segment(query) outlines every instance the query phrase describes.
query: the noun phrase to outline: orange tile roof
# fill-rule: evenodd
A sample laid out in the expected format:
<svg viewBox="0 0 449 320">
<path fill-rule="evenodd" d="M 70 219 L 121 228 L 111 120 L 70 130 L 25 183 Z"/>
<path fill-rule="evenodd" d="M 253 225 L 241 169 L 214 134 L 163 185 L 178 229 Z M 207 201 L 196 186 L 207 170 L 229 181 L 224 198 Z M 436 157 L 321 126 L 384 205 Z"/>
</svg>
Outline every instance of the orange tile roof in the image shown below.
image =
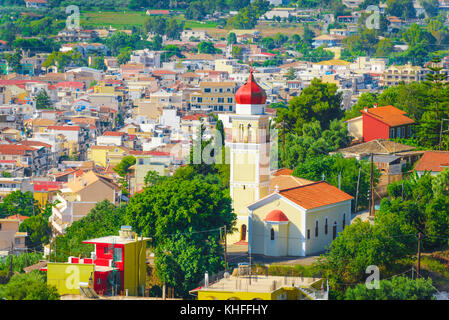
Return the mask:
<svg viewBox="0 0 449 320">
<path fill-rule="evenodd" d="M 311 209 L 323 206 L 337 203 L 353 199 L 352 196 L 333 186 L 329 184 L 324 181 L 321 181 L 306 185 L 283 190 L 280 191 L 279 194 L 292 201 L 305 209 Z"/>
<path fill-rule="evenodd" d="M 13 215 L 6 217 L 6 219 L 11 220 L 19 220 L 23 222 L 25 220 L 29 218 L 28 216 L 25 216 L 18 214 L 14 215 Z"/>
<path fill-rule="evenodd" d="M 292 175 L 293 171 L 292 169 L 284 168 L 277 170 L 274 174 L 273 172 L 273 176 L 288 175 Z"/>
<path fill-rule="evenodd" d="M 424 171 L 439 172 L 444 170 L 447 165 L 448 167 L 449 159 L 449 152 L 441 151 L 426 151 L 415 167 L 415 171 Z"/>
<path fill-rule="evenodd" d="M 407 113 L 393 106 L 389 105 L 390 106 L 376 107 L 367 109 L 367 111 L 361 109 L 361 112 L 370 116 L 386 124 L 391 127 L 395 127 L 397 126 L 409 124 L 413 124 L 414 120 L 404 115 Z"/>
</svg>

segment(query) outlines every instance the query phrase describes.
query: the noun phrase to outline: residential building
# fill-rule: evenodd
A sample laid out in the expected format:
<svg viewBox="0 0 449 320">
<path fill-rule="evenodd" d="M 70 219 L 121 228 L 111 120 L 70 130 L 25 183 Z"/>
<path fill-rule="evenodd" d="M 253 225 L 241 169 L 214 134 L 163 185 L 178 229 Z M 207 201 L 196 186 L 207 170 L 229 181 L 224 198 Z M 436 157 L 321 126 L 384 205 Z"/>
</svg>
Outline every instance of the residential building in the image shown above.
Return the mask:
<svg viewBox="0 0 449 320">
<path fill-rule="evenodd" d="M 381 87 L 385 87 L 396 86 L 401 83 L 410 83 L 420 81 L 425 79 L 425 76 L 429 71 L 419 66 L 413 66 L 410 62 L 405 65 L 393 65 L 389 67 L 384 71 L 383 75 L 379 84 Z"/>
<path fill-rule="evenodd" d="M 58 193 L 55 197 L 57 203 L 52 209 L 52 214 L 50 218 L 50 222 L 55 233 L 60 234 L 64 234 L 66 229 L 75 221 L 79 220 L 85 216 L 95 207 L 96 203 L 107 200 L 114 204 L 118 203 L 119 198 L 121 194 L 120 187 L 113 182 L 110 178 L 97 174 L 93 171 L 88 171 L 74 180 L 66 183 L 62 189 Z"/>
<path fill-rule="evenodd" d="M 425 151 L 421 158 L 416 165 L 414 169 L 420 177 L 427 172 L 434 176 L 439 174 L 440 172 L 449 167 L 449 152 L 443 151 Z"/>
<path fill-rule="evenodd" d="M 13 217 L 4 219 L 0 219 L 0 252 L 6 251 L 13 254 L 19 254 L 25 252 L 27 249 L 25 242 L 27 236 L 27 232 L 19 232 L 19 226 L 22 220 L 17 217 Z"/>
<path fill-rule="evenodd" d="M 235 82 L 201 82 L 199 92 L 195 92 L 190 95 L 190 109 L 196 111 L 206 112 L 221 111 L 234 111 L 235 105 L 234 92 L 235 94 Z"/>
<path fill-rule="evenodd" d="M 192 295 L 196 294 L 199 300 L 328 300 L 328 289 L 324 291 L 324 279 L 319 278 L 315 278 L 283 276 L 249 275 L 248 273 L 240 274 L 234 272 L 232 276 L 224 277 L 214 283 L 210 283 L 207 279 L 203 280 L 204 285 L 190 291 Z"/>
<path fill-rule="evenodd" d="M 413 134 L 413 128 L 414 120 L 406 116 L 406 112 L 403 111 L 390 105 L 390 106 L 367 108 L 361 111 L 362 113 L 362 123 L 363 141 L 366 142 L 377 139 L 404 138 L 410 138 Z"/>
<path fill-rule="evenodd" d="M 116 235 L 87 240 L 82 243 L 95 245 L 90 257 L 84 258 L 70 256 L 67 263 L 49 262 L 43 270 L 47 272 L 47 285 L 55 285 L 60 295 L 71 294 L 80 294 L 80 291 L 89 292 L 104 296 L 123 295 L 128 295 L 132 296 L 143 295 L 145 290 L 146 276 L 146 245 L 150 238 L 138 237 L 136 233 L 132 231 L 131 227 L 126 226 L 122 226 L 118 236 Z M 72 277 L 77 273 L 78 277 Z M 71 277 L 74 281 L 69 281 Z"/>
<path fill-rule="evenodd" d="M 129 149 L 122 146 L 110 146 L 92 145 L 88 150 L 87 155 L 87 159 L 93 161 L 97 165 L 104 167 L 117 165 L 124 157 L 128 155 Z"/>
</svg>

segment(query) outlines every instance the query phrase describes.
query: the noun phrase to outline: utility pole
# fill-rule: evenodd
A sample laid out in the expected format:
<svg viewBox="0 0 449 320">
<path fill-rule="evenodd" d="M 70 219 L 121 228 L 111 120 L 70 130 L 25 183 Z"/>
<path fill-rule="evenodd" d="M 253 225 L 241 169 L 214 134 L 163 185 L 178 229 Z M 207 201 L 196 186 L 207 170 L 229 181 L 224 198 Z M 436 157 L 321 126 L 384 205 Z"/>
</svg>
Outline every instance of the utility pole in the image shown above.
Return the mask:
<svg viewBox="0 0 449 320">
<path fill-rule="evenodd" d="M 225 224 L 224 229 L 224 244 L 225 242 L 224 251 L 224 255 L 225 269 L 225 273 L 227 273 L 227 228 Z"/>
<path fill-rule="evenodd" d="M 10 262 L 10 267 L 9 278 L 11 278 L 13 273 L 13 243 L 11 242 L 10 258 L 11 259 Z"/>
<path fill-rule="evenodd" d="M 418 256 L 417 273 L 417 279 L 420 278 L 420 266 L 421 250 L 421 246 L 422 234 L 420 231 L 418 234 Z"/>
<path fill-rule="evenodd" d="M 372 209 L 374 205 L 373 185 L 373 153 L 371 153 L 371 157 L 370 174 L 370 186 L 369 205 L 369 216 L 371 216 L 373 215 L 373 211 Z"/>
<path fill-rule="evenodd" d="M 51 248 L 52 236 L 52 232 L 50 235 L 49 250 L 49 262 L 51 262 Z"/>
<path fill-rule="evenodd" d="M 354 213 L 358 212 L 357 211 L 358 198 L 359 190 L 360 179 L 361 171 L 361 166 L 359 169 L 357 184 L 356 194 L 355 201 L 355 210 L 354 208 L 355 212 Z"/>
<path fill-rule="evenodd" d="M 283 146 L 283 167 L 285 167 L 285 120 L 283 120 Z"/>
</svg>

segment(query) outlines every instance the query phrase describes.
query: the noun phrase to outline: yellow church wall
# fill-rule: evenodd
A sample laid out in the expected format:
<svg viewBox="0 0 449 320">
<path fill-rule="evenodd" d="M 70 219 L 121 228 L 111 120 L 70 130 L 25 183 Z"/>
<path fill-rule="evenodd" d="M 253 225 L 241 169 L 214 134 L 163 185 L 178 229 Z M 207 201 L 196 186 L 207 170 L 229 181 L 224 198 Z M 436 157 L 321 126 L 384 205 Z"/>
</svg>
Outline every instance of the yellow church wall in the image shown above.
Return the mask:
<svg viewBox="0 0 449 320">
<path fill-rule="evenodd" d="M 266 225 L 264 221 L 267 214 L 273 210 L 281 210 L 286 215 L 289 220 L 288 229 L 287 233 L 289 237 L 287 248 L 287 255 L 299 256 L 301 251 L 300 244 L 300 240 L 303 236 L 302 230 L 304 229 L 303 224 L 303 214 L 296 208 L 289 204 L 284 199 L 276 199 L 252 211 L 252 225 L 251 229 L 252 237 L 251 247 L 252 253 L 259 254 L 264 254 L 265 232 Z M 271 235 L 267 232 L 268 240 Z"/>
<path fill-rule="evenodd" d="M 240 153 L 235 153 L 232 155 L 233 159 L 233 182 L 256 182 L 256 167 L 257 169 L 256 161 L 256 157 L 254 154 Z"/>
<path fill-rule="evenodd" d="M 347 226 L 350 223 L 351 201 L 347 201 L 329 207 L 325 207 L 317 211 L 309 211 L 306 215 L 306 236 L 308 228 L 310 231 L 310 238 L 306 242 L 306 253 L 308 255 L 320 252 L 324 250 L 326 246 L 329 246 L 333 239 L 333 225 L 335 221 L 337 224 L 337 234 L 343 230 L 343 214 L 346 214 L 345 222 Z M 328 219 L 328 233 L 325 235 L 325 222 L 326 216 Z M 318 237 L 315 237 L 315 224 L 318 219 Z"/>
<path fill-rule="evenodd" d="M 250 204 L 255 201 L 255 188 L 247 186 L 243 187 L 244 186 L 234 186 L 233 189 L 233 205 L 234 211 L 236 215 L 244 215 L 246 216 L 248 214 L 247 207 Z"/>
</svg>

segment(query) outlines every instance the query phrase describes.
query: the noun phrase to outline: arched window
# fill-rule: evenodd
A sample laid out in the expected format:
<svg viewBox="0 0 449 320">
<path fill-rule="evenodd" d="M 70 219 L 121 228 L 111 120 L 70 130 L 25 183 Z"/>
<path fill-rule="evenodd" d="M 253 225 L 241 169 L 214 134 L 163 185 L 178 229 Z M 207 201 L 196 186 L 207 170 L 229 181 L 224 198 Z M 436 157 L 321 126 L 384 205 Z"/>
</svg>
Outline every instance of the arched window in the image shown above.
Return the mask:
<svg viewBox="0 0 449 320">
<path fill-rule="evenodd" d="M 251 143 L 252 141 L 252 128 L 251 124 L 248 124 L 248 128 L 247 126 L 248 132 L 248 143 Z"/>
<path fill-rule="evenodd" d="M 241 241 L 246 241 L 246 232 L 247 228 L 245 224 L 244 223 L 241 227 Z"/>
<path fill-rule="evenodd" d="M 327 236 L 328 232 L 328 218 L 326 218 L 325 221 L 325 233 Z"/>
<path fill-rule="evenodd" d="M 333 239 L 335 239 L 337 235 L 337 223 L 335 220 L 333 227 Z"/>
<path fill-rule="evenodd" d="M 244 136 L 244 126 L 245 125 L 241 124 L 239 126 L 239 139 L 240 141 L 238 142 L 243 142 Z"/>
<path fill-rule="evenodd" d="M 273 240 L 274 240 L 275 236 L 275 233 L 273 228 L 271 228 L 270 233 L 270 239 Z"/>
<path fill-rule="evenodd" d="M 317 219 L 315 226 L 315 237 L 318 237 L 318 221 Z"/>
</svg>

